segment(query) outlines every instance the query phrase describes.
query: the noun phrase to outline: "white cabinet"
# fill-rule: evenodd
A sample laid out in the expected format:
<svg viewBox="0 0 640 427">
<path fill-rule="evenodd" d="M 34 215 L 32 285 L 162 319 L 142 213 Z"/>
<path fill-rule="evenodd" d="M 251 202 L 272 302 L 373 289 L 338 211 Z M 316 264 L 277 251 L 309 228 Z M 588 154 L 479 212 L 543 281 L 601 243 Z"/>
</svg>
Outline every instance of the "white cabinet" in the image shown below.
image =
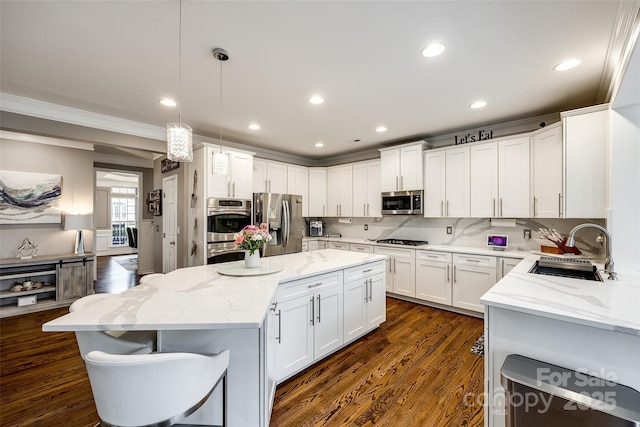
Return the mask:
<svg viewBox="0 0 640 427">
<path fill-rule="evenodd" d="M 423 142 L 403 145 L 399 147 L 380 149 L 381 155 L 381 192 L 407 190 L 421 190 L 423 187 L 423 173 L 422 158 Z"/>
<path fill-rule="evenodd" d="M 530 155 L 529 151 L 530 147 L 529 136 L 524 136 L 498 142 L 498 181 L 499 197 L 496 216 L 510 218 L 528 218 L 530 214 L 530 179 L 529 175 Z"/>
<path fill-rule="evenodd" d="M 292 375 L 317 360 L 337 349 L 343 345 L 343 272 L 339 271 L 307 279 L 299 280 L 280 285 L 276 293 L 276 300 L 278 304 L 276 313 L 279 319 L 278 343 L 276 347 L 276 376 L 279 382 Z"/>
<path fill-rule="evenodd" d="M 349 246 L 349 250 L 351 251 L 367 253 L 373 253 L 373 245 L 362 244 L 358 244 L 350 243 Z"/>
<path fill-rule="evenodd" d="M 499 279 L 504 277 L 516 266 L 523 260 L 519 258 L 498 258 L 497 273 Z"/>
<path fill-rule="evenodd" d="M 606 218 L 608 187 L 607 169 L 608 159 L 609 109 L 604 105 L 561 113 L 563 126 L 565 171 L 564 178 L 564 218 Z"/>
<path fill-rule="evenodd" d="M 254 159 L 253 164 L 253 192 L 267 192 L 279 194 L 287 194 L 287 165 L 282 163 L 268 161 L 260 159 Z"/>
<path fill-rule="evenodd" d="M 497 216 L 498 184 L 498 148 L 497 143 L 484 143 L 470 146 L 470 217 L 481 218 L 491 218 Z"/>
<path fill-rule="evenodd" d="M 416 250 L 416 298 L 445 305 L 452 305 L 452 294 L 451 271 L 452 254 L 448 253 L 422 250 Z"/>
<path fill-rule="evenodd" d="M 287 188 L 286 193 L 300 195 L 302 196 L 302 217 L 308 217 L 309 195 L 308 191 L 309 189 L 309 181 L 308 168 L 300 166 L 287 165 L 287 169 L 286 173 L 287 179 Z"/>
<path fill-rule="evenodd" d="M 465 146 L 431 152 L 427 150 L 424 155 L 425 180 L 424 185 L 425 190 L 424 199 L 424 217 L 469 217 L 469 148 Z"/>
<path fill-rule="evenodd" d="M 327 168 L 309 168 L 309 198 L 308 213 L 309 217 L 323 217 L 327 215 Z"/>
<path fill-rule="evenodd" d="M 487 256 L 460 254 L 453 254 L 453 271 L 452 302 L 452 306 L 481 313 L 484 312 L 484 306 L 480 301 L 480 297 L 492 287 L 496 282 L 496 258 L 491 256 Z"/>
<path fill-rule="evenodd" d="M 381 254 L 389 256 L 386 268 L 386 288 L 387 292 L 406 296 L 415 297 L 415 250 L 411 249 L 397 248 L 378 246 L 374 246 L 374 253 Z"/>
<path fill-rule="evenodd" d="M 381 162 L 377 159 L 376 161 L 364 162 L 353 164 L 353 216 L 358 217 L 381 217 L 381 188 L 380 184 L 381 176 Z"/>
<path fill-rule="evenodd" d="M 338 242 L 328 241 L 330 242 L 326 242 L 326 248 L 329 249 L 348 250 L 346 251 L 350 250 L 350 244 L 345 242 Z"/>
<path fill-rule="evenodd" d="M 386 320 L 385 288 L 384 284 L 385 262 L 376 262 L 344 270 L 344 339 L 345 343 L 352 341 L 379 325 Z"/>
<path fill-rule="evenodd" d="M 207 188 L 207 197 L 228 197 L 244 199 L 253 199 L 253 157 L 252 153 L 230 150 L 224 147 L 218 148 L 210 147 L 206 147 Z M 228 175 L 224 176 L 215 175 L 213 169 L 213 154 L 221 150 L 229 155 L 230 166 Z"/>
<path fill-rule="evenodd" d="M 533 133 L 531 145 L 531 174 L 532 204 L 531 215 L 535 218 L 563 218 L 563 190 L 562 186 L 563 178 L 563 151 L 562 128 L 561 123 L 558 123 Z"/>
<path fill-rule="evenodd" d="M 352 174 L 352 164 L 327 168 L 327 216 L 348 217 L 352 216 L 353 181 Z"/>
<path fill-rule="evenodd" d="M 272 410 L 277 382 L 277 360 L 276 355 L 277 343 L 279 339 L 278 335 L 279 317 L 277 314 L 278 307 L 278 303 L 273 301 L 267 313 L 264 323 L 264 331 L 263 331 L 265 343 L 264 348 L 264 370 L 265 374 L 264 383 L 264 402 L 267 402 L 262 407 L 263 413 L 262 418 L 269 421 Z"/>
</svg>

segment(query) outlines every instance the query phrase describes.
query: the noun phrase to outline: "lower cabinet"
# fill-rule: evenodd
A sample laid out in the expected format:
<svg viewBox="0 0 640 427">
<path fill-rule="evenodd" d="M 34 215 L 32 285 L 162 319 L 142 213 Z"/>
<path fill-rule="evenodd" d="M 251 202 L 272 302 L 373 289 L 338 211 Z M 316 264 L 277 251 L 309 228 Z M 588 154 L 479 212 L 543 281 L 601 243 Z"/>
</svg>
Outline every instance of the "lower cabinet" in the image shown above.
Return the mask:
<svg viewBox="0 0 640 427">
<path fill-rule="evenodd" d="M 385 285 L 385 263 L 379 263 L 356 267 L 345 270 L 344 277 L 344 343 L 350 342 L 378 326 L 386 320 Z"/>
<path fill-rule="evenodd" d="M 522 261 L 522 259 L 506 258 L 499 258 L 498 271 L 498 278 L 500 279 L 507 275 L 514 267 Z"/>
<path fill-rule="evenodd" d="M 63 300 L 76 299 L 93 293 L 92 289 L 93 287 L 93 260 L 85 260 L 81 261 L 70 261 L 68 262 L 62 261 L 57 265 L 58 283 L 58 289 L 57 300 Z"/>
<path fill-rule="evenodd" d="M 350 250 L 350 246 L 349 243 L 343 242 L 338 242 L 328 241 L 330 242 L 326 242 L 326 248 L 328 249 L 349 250 Z"/>
<path fill-rule="evenodd" d="M 386 287 L 386 291 L 392 293 L 405 296 L 414 297 L 416 292 L 415 283 L 416 276 L 415 267 L 415 250 L 411 249 L 374 246 L 374 253 L 390 256 L 387 262 Z"/>
<path fill-rule="evenodd" d="M 461 254 L 453 254 L 453 276 L 452 299 L 452 306 L 478 312 L 484 312 L 484 306 L 480 301 L 480 297 L 492 287 L 496 284 L 496 258 L 491 256 L 485 256 Z"/>
<path fill-rule="evenodd" d="M 446 305 L 451 305 L 452 301 L 451 266 L 452 257 L 451 253 L 418 250 L 416 253 L 416 298 L 424 300 Z"/>
</svg>

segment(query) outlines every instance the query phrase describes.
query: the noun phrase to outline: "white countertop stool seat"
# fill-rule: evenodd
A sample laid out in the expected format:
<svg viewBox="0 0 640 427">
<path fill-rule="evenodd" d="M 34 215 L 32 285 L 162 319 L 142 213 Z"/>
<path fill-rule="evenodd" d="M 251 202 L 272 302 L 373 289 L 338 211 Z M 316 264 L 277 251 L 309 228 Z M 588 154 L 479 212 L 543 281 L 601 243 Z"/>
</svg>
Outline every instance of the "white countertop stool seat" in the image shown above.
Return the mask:
<svg viewBox="0 0 640 427">
<path fill-rule="evenodd" d="M 94 350 L 103 351 L 114 354 L 147 354 L 153 352 L 156 348 L 156 340 L 157 335 L 156 331 L 76 331 L 76 338 L 81 355 L 84 359 L 87 353 Z M 113 294 L 101 293 L 86 296 L 74 301 L 69 308 L 70 313 L 78 310 L 85 309 L 90 310 L 91 304 L 104 299 L 113 297 Z"/>
<path fill-rule="evenodd" d="M 227 426 L 227 393 L 226 374 L 229 362 L 229 350 L 224 350 L 217 354 L 173 353 L 155 353 L 144 355 L 114 355 L 94 350 L 86 355 L 85 361 L 98 414 L 104 426 L 134 427 L 145 426 L 169 426 L 181 422 L 204 404 L 218 384 L 222 382 L 223 407 L 222 411 L 223 425 Z"/>
<path fill-rule="evenodd" d="M 164 274 L 162 273 L 152 273 L 142 276 L 139 280 L 139 284 L 143 284 L 156 277 L 162 276 Z"/>
</svg>

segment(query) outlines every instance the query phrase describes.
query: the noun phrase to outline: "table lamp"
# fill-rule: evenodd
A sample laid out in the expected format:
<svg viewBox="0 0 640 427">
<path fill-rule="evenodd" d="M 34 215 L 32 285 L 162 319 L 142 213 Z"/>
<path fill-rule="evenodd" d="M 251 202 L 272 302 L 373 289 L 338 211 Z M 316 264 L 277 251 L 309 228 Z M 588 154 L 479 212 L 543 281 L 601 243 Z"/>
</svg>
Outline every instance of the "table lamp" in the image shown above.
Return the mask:
<svg viewBox="0 0 640 427">
<path fill-rule="evenodd" d="M 74 254 L 85 254 L 84 248 L 83 233 L 82 235 L 83 230 L 93 229 L 93 221 L 92 214 L 79 214 L 75 215 L 69 214 L 65 215 L 65 219 L 64 230 L 76 230 L 76 237 Z"/>
</svg>

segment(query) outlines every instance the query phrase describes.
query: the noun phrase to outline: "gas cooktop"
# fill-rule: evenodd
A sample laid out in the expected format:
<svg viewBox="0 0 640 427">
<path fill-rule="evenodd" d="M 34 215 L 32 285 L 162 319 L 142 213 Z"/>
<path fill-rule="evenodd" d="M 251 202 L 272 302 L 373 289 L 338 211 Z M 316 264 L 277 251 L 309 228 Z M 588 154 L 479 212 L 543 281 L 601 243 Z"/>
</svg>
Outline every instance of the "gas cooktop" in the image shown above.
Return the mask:
<svg viewBox="0 0 640 427">
<path fill-rule="evenodd" d="M 428 243 L 427 241 L 410 240 L 400 239 L 379 239 L 381 240 L 376 240 L 376 243 L 391 244 L 398 245 L 417 246 L 429 244 Z"/>
</svg>

